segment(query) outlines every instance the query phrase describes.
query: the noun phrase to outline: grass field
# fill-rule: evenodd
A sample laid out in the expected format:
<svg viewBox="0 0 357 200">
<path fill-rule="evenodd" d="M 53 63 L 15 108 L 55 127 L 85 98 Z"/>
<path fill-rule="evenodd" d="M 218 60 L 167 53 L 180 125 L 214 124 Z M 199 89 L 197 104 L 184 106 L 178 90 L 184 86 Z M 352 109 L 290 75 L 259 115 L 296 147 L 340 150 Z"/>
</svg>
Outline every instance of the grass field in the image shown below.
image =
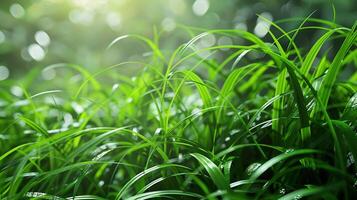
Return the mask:
<svg viewBox="0 0 357 200">
<path fill-rule="evenodd" d="M 352 27 L 342 27 L 334 22 L 311 18 L 299 20 L 301 25 L 289 31 L 281 29 L 279 25 L 292 22 L 288 20 L 272 23 L 272 32 L 268 32 L 271 42 L 266 41 L 249 32 L 237 30 L 207 30 L 191 27 L 180 27 L 193 37 L 175 50 L 161 49 L 159 32 L 152 39 L 139 35 L 127 35 L 116 38 L 107 48 L 126 48 L 119 45 L 124 40 L 140 41 L 148 47 L 142 60 L 124 62 L 95 71 L 87 71 L 85 67 L 67 63 L 55 64 L 45 68 L 35 67 L 22 78 L 1 81 L 0 93 L 0 199 L 149 199 L 153 198 L 172 199 L 351 199 L 357 198 L 357 164 L 357 137 L 356 133 L 357 111 L 357 73 L 356 24 Z M 210 35 L 230 37 L 234 44 L 219 44 L 204 48 L 197 48 L 197 43 Z M 300 35 L 309 34 L 309 31 L 321 31 L 320 37 L 311 42 L 311 46 L 302 46 L 297 42 Z M 55 72 L 58 76 L 49 82 L 41 78 Z M 120 73 L 132 68 L 138 69 L 134 74 L 127 76 Z"/>
</svg>

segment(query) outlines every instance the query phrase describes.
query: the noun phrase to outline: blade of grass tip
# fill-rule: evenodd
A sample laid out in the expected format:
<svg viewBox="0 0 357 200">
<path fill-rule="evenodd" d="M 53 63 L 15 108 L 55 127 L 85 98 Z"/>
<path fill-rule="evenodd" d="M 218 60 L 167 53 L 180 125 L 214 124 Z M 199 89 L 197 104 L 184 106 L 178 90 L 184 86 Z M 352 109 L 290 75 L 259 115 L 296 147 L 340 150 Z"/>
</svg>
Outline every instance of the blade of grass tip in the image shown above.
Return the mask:
<svg viewBox="0 0 357 200">
<path fill-rule="evenodd" d="M 109 49 L 115 44 L 121 40 L 122 40 L 129 37 L 129 35 L 122 35 L 124 36 L 120 36 L 118 37 L 113 40 L 112 41 L 107 47 L 106 49 L 108 50 Z"/>
<path fill-rule="evenodd" d="M 24 96 L 29 103 L 32 109 L 32 111 L 34 115 L 34 119 L 37 123 L 41 123 L 43 120 L 43 116 L 38 113 L 40 112 L 37 112 L 36 106 L 31 97 L 29 93 L 26 88 L 22 86 L 21 88 L 23 92 Z"/>
<path fill-rule="evenodd" d="M 318 111 L 322 109 L 326 109 L 329 98 L 331 94 L 332 88 L 336 80 L 340 70 L 342 66 L 343 60 L 345 57 L 347 53 L 355 42 L 357 37 L 357 22 L 355 22 L 355 23 L 347 36 L 341 46 L 331 64 L 326 75 L 323 80 L 320 88 L 318 91 L 318 95 L 322 104 L 323 105 L 316 104 L 312 114 L 313 117 L 316 117 Z"/>
<path fill-rule="evenodd" d="M 300 62 L 302 62 L 302 57 L 299 50 L 296 45 L 292 38 L 279 26 L 277 24 L 266 18 L 264 16 L 258 15 L 258 17 L 262 19 L 274 27 L 278 30 L 289 40 L 289 44 L 288 47 L 290 47 L 290 43 L 294 48 L 294 51 L 296 54 Z M 284 52 L 283 56 L 284 54 L 285 56 L 285 52 L 282 47 L 279 43 L 279 39 L 276 39 L 274 35 L 272 34 L 270 30 L 269 29 L 269 33 L 273 38 L 274 42 L 278 47 L 278 48 L 282 54 Z M 286 52 L 289 52 L 289 48 L 287 48 Z"/>
<path fill-rule="evenodd" d="M 204 156 L 198 153 L 191 153 L 193 154 L 189 154 L 192 156 L 199 161 L 199 162 L 206 170 L 212 179 L 212 180 L 217 187 L 219 189 L 224 190 L 228 190 L 230 189 L 229 184 L 226 179 L 222 172 L 220 170 L 211 160 Z"/>
<path fill-rule="evenodd" d="M 144 42 L 153 50 L 154 54 L 155 55 L 161 59 L 163 61 L 165 61 L 165 57 L 164 56 L 158 47 L 154 42 L 147 38 L 143 36 L 135 34 L 130 34 L 126 35 L 120 36 L 116 38 L 108 45 L 106 49 L 108 50 L 109 49 L 115 44 L 124 39 L 132 37 L 133 38 L 138 39 Z"/>
<path fill-rule="evenodd" d="M 199 93 L 204 105 L 204 108 L 208 108 L 211 106 L 212 98 L 208 89 L 206 85 L 200 77 L 195 73 L 192 71 L 186 70 L 181 72 L 190 80 L 193 81 Z"/>
<path fill-rule="evenodd" d="M 330 2 L 332 9 L 333 14 L 332 21 L 335 26 L 334 28 L 336 28 L 336 10 L 334 4 L 332 0 L 330 0 Z"/>
<path fill-rule="evenodd" d="M 187 48 L 188 48 L 193 45 L 196 41 L 205 36 L 209 34 L 208 32 L 204 32 L 194 37 L 190 40 L 182 47 L 178 53 L 179 56 L 183 55 Z"/>
<path fill-rule="evenodd" d="M 297 36 L 297 35 L 300 31 L 301 30 L 302 30 L 303 25 L 307 22 L 310 17 L 311 19 L 311 16 L 317 11 L 315 10 L 306 17 L 295 31 L 292 37 L 291 36 L 291 40 L 289 37 L 289 43 L 287 49 L 288 52 L 290 50 L 290 46 L 293 45 L 295 45 L 294 41 Z M 296 49 L 298 48 L 294 46 L 295 50 L 298 51 L 300 50 Z M 289 34 L 287 33 L 286 33 L 287 35 Z"/>
<path fill-rule="evenodd" d="M 192 71 L 185 70 L 187 71 L 182 71 L 182 72 L 185 76 L 185 80 L 187 78 L 192 81 L 193 81 L 198 91 L 203 103 L 203 109 L 206 109 L 211 107 L 212 105 L 212 98 L 208 89 L 206 85 L 200 77 Z M 213 140 L 212 142 L 213 137 L 211 131 L 208 131 L 206 135 L 205 133 L 202 138 L 204 138 L 204 145 L 209 148 L 212 146 Z M 212 119 L 210 116 L 210 120 L 212 121 Z"/>
<path fill-rule="evenodd" d="M 31 96 L 30 98 L 32 99 L 39 96 L 47 94 L 60 93 L 63 91 L 61 90 L 51 90 L 47 91 L 41 92 Z"/>
<path fill-rule="evenodd" d="M 244 56 L 252 50 L 250 49 L 246 50 L 244 50 L 237 58 L 232 65 L 231 70 L 233 70 Z"/>
<path fill-rule="evenodd" d="M 115 200 L 122 199 L 123 197 L 131 186 L 132 186 L 139 180 L 148 174 L 149 174 L 153 172 L 167 168 L 171 168 L 176 167 L 186 169 L 190 169 L 186 167 L 181 165 L 173 164 L 164 164 L 162 165 L 157 165 L 145 170 L 140 173 L 139 173 L 129 180 L 121 189 L 116 196 Z"/>
<path fill-rule="evenodd" d="M 160 33 L 158 31 L 156 25 L 154 25 L 153 28 L 153 43 L 157 46 L 159 46 Z"/>
<path fill-rule="evenodd" d="M 315 18 L 311 18 L 311 17 L 306 21 L 311 22 L 313 22 L 329 26 L 329 27 L 334 28 L 338 26 L 340 25 L 335 24 L 335 23 L 328 20 L 326 20 Z M 304 17 L 291 17 L 293 18 L 289 18 L 281 19 L 274 22 L 278 24 L 283 23 L 290 23 L 296 21 L 300 21 L 306 19 L 306 17 L 302 18 Z"/>
</svg>

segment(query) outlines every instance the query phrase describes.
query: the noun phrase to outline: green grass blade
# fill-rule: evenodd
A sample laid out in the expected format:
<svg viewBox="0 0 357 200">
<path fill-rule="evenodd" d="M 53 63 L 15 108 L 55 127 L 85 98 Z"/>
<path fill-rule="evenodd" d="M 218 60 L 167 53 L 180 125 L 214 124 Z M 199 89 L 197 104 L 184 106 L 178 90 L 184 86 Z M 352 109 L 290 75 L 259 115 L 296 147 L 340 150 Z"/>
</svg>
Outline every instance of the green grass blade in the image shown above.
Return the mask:
<svg viewBox="0 0 357 200">
<path fill-rule="evenodd" d="M 194 158 L 198 160 L 200 164 L 204 167 L 210 176 L 217 187 L 218 188 L 222 190 L 228 190 L 229 188 L 229 184 L 223 174 L 217 166 L 211 160 L 204 156 L 198 153 L 195 153 L 191 154 Z"/>
<path fill-rule="evenodd" d="M 352 46 L 353 45 L 355 44 L 357 36 L 357 22 L 356 22 L 347 36 L 341 46 L 335 57 L 332 62 L 326 75 L 323 80 L 321 86 L 319 91 L 318 89 L 318 95 L 322 103 L 320 107 L 317 103 L 316 105 L 312 115 L 315 117 L 317 112 L 322 109 L 326 109 L 327 104 L 330 96 L 332 88 L 335 82 L 340 70 L 342 66 L 343 60 Z"/>
</svg>

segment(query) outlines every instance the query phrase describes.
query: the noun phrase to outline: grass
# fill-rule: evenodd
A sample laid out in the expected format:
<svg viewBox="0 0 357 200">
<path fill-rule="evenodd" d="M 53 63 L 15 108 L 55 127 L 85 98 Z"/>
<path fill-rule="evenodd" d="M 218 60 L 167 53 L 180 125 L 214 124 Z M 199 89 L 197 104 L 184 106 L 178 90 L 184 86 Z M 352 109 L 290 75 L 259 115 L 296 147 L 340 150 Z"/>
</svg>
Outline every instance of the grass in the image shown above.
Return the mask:
<svg viewBox="0 0 357 200">
<path fill-rule="evenodd" d="M 0 199 L 149 199 L 153 198 L 184 199 L 322 199 L 352 199 L 357 197 L 357 177 L 356 92 L 357 87 L 356 60 L 356 24 L 350 29 L 331 22 L 309 17 L 302 20 L 298 28 L 286 31 L 279 27 L 284 23 L 292 23 L 291 19 L 271 23 L 273 28 L 264 41 L 249 32 L 237 30 L 205 30 L 193 27 L 181 27 L 183 31 L 198 35 L 169 53 L 160 48 L 160 33 L 156 33 L 154 40 L 138 35 L 128 35 L 115 38 L 108 48 L 115 48 L 123 40 L 139 40 L 148 46 L 150 56 L 140 61 L 123 62 L 92 73 L 75 64 L 56 64 L 43 69 L 35 68 L 22 78 L 2 81 L 0 91 L 1 116 L 0 121 Z M 195 44 L 210 34 L 229 37 L 237 42 L 227 45 L 219 45 L 198 49 Z M 311 30 L 321 34 L 310 46 L 298 44 L 299 35 L 309 34 Z M 40 79 L 41 71 L 54 70 L 59 74 L 57 79 L 45 83 Z M 123 76 L 120 72 L 131 67 L 141 67 L 133 77 Z M 21 86 L 22 95 L 11 92 L 15 86 Z"/>
</svg>

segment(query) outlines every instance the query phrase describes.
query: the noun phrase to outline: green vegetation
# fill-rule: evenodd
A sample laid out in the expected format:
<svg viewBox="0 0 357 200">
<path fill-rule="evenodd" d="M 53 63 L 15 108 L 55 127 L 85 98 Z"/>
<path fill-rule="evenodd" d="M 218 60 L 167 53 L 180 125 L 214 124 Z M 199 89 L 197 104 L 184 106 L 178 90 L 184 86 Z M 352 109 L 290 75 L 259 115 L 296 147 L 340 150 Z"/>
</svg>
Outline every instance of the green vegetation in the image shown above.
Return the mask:
<svg viewBox="0 0 357 200">
<path fill-rule="evenodd" d="M 160 33 L 155 32 L 153 39 L 138 35 L 128 35 L 119 37 L 109 44 L 107 51 L 113 48 L 122 48 L 119 43 L 129 40 L 144 43 L 149 51 L 140 61 L 130 61 L 103 68 L 94 72 L 75 64 L 56 64 L 42 68 L 34 68 L 23 78 L 2 81 L 0 91 L 0 199 L 149 199 L 153 198 L 184 199 L 301 199 L 352 199 L 357 197 L 357 164 L 357 137 L 356 133 L 357 111 L 357 75 L 356 71 L 357 61 L 357 23 L 352 27 L 344 27 L 332 22 L 313 18 L 284 20 L 272 22 L 262 16 L 272 27 L 268 34 L 271 40 L 264 40 L 247 31 L 232 29 L 205 30 L 192 27 L 180 26 L 181 30 L 195 37 L 171 51 L 160 47 Z M 238 42 L 223 44 L 197 49 L 195 43 L 211 35 L 224 36 Z M 310 46 L 296 42 L 300 35 L 306 36 L 312 30 L 321 32 L 320 37 Z M 57 72 L 57 78 L 48 82 L 39 81 L 41 73 Z M 282 30 L 281 25 L 298 21 L 301 25 L 291 30 Z M 131 68 L 138 69 L 131 77 L 119 73 Z M 223 53 L 230 49 L 230 54 Z"/>
</svg>

